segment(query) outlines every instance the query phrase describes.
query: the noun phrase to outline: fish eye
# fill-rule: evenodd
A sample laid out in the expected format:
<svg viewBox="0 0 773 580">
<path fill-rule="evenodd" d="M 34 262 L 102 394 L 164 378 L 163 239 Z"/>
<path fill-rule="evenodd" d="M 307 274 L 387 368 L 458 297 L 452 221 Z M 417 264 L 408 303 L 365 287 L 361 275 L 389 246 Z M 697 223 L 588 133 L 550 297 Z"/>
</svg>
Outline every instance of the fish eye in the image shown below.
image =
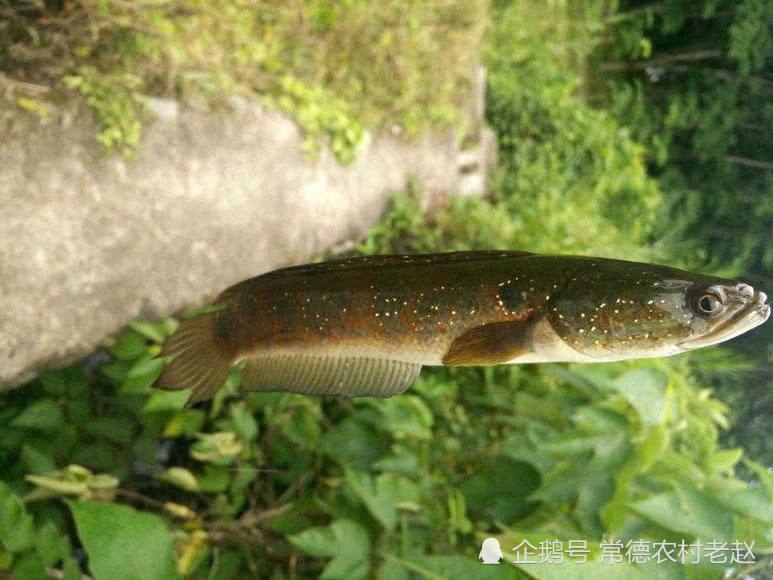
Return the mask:
<svg viewBox="0 0 773 580">
<path fill-rule="evenodd" d="M 722 309 L 723 305 L 721 299 L 717 295 L 711 294 L 704 294 L 699 299 L 697 303 L 700 311 L 705 314 L 710 315 L 716 314 Z"/>
</svg>

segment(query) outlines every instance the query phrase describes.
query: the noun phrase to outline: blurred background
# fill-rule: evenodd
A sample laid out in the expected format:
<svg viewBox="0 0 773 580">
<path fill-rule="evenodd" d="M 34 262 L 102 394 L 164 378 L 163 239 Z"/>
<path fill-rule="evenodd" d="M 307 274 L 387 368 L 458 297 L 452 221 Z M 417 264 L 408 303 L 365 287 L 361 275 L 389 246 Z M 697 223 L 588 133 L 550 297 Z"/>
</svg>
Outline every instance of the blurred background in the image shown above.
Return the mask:
<svg viewBox="0 0 773 580">
<path fill-rule="evenodd" d="M 176 319 L 134 319 L 119 337 L 72 366 L 44 369 L 35 379 L 0 396 L 0 577 L 27 578 L 306 578 L 765 578 L 772 574 L 773 514 L 773 358 L 771 322 L 724 346 L 666 359 L 598 365 L 541 365 L 463 369 L 426 369 L 407 394 L 387 400 L 319 398 L 277 393 L 237 396 L 238 368 L 212 402 L 185 409 L 180 393 L 150 392 L 161 367 L 154 359 Z M 763 0 L 628 1 L 624 0 L 379 0 L 51 0 L 0 0 L 0 136 L 3 149 L 15 147 L 1 125 L 21 113 L 44 122 L 74 102 L 89 109 L 95 121 L 90 136 L 98 155 L 130 164 L 142 155 L 148 95 L 195 103 L 213 115 L 227 115 L 233 96 L 255 100 L 292 118 L 300 127 L 309 164 L 327 150 L 342 165 L 354 164 L 368 135 L 399 135 L 409 143 L 432 131 L 451 131 L 463 149 L 477 146 L 469 115 L 481 66 L 485 71 L 485 122 L 495 135 L 498 156 L 489 170 L 485 194 L 435 196 L 431 205 L 419 179 L 392 193 L 388 210 L 367 234 L 324 256 L 503 248 L 549 253 L 575 253 L 648 261 L 733 277 L 773 293 L 773 67 L 773 3 Z M 600 561 L 602 540 L 725 543 L 725 560 L 691 563 L 624 560 L 615 565 Z M 476 560 L 483 538 L 494 536 L 507 552 L 521 542 L 584 540 L 590 561 L 483 566 Z M 733 562 L 731 547 L 734 542 L 755 542 L 756 564 Z"/>
</svg>

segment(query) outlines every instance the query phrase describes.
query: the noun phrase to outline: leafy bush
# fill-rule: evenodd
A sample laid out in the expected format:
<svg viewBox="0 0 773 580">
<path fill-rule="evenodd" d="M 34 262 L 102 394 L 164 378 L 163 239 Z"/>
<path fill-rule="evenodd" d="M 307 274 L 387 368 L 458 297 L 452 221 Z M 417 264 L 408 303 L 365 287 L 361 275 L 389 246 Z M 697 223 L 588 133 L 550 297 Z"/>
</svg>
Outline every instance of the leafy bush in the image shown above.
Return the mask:
<svg viewBox="0 0 773 580">
<path fill-rule="evenodd" d="M 769 290 L 773 285 L 773 246 L 770 242 L 773 220 L 772 138 L 764 128 L 773 125 L 773 109 L 770 104 L 773 51 L 773 4 L 760 0 L 701 0 L 694 2 L 637 2 L 620 1 L 620 12 L 606 21 L 604 38 L 591 58 L 597 89 L 596 101 L 605 105 L 610 113 L 630 127 L 637 140 L 645 145 L 650 173 L 659 180 L 664 196 L 654 235 L 669 249 L 670 259 L 694 268 L 705 268 L 727 276 L 739 276 L 756 287 Z M 742 385 L 717 376 L 712 382 L 724 399 L 733 401 L 734 427 L 727 439 L 745 442 L 766 465 L 773 461 L 768 418 L 773 407 L 769 377 L 773 326 L 767 324 L 750 337 L 734 342 L 734 347 L 756 362 L 762 370 L 746 377 Z"/>
<path fill-rule="evenodd" d="M 545 253 L 577 253 L 633 259 L 658 257 L 657 248 L 648 248 L 646 242 L 654 227 L 661 196 L 657 182 L 647 175 L 645 150 L 633 140 L 625 127 L 608 114 L 585 105 L 579 93 L 581 76 L 575 70 L 565 68 L 566 55 L 558 59 L 550 50 L 552 44 L 541 41 L 540 23 L 551 22 L 548 8 L 540 10 L 531 3 L 506 3 L 494 14 L 488 59 L 487 119 L 496 132 L 499 158 L 490 183 L 491 202 L 453 197 L 441 211 L 427 217 L 411 196 L 398 198 L 391 214 L 371 232 L 362 249 L 367 252 L 452 250 L 457 249 L 515 248 Z"/>
<path fill-rule="evenodd" d="M 150 385 L 161 369 L 152 357 L 174 324 L 162 323 L 129 329 L 97 362 L 46 373 L 24 389 L 3 395 L 3 436 L 0 440 L 0 465 L 10 487 L 0 487 L 0 560 L 19 578 L 34 578 L 43 567 L 58 567 L 73 578 L 77 568 L 70 545 L 83 545 L 91 572 L 98 578 L 234 577 L 240 570 L 267 576 L 276 572 L 352 579 L 377 571 L 385 577 L 477 577 L 481 570 L 475 558 L 482 537 L 497 534 L 503 546 L 549 538 L 586 539 L 597 560 L 601 536 L 620 538 L 754 540 L 761 547 L 772 518 L 773 480 L 753 463 L 764 486 L 750 487 L 731 476 L 742 452 L 717 448 L 718 429 L 725 424 L 725 407 L 692 383 L 683 360 L 568 367 L 552 365 L 474 369 L 427 369 L 410 393 L 392 399 L 343 401 L 286 394 L 256 394 L 234 398 L 238 372 L 208 406 L 186 409 L 180 393 L 151 392 Z M 516 571 L 500 567 L 491 577 L 519 577 Z M 540 579 L 552 568 L 522 567 Z M 72 516 L 77 537 L 65 531 Z"/>
</svg>

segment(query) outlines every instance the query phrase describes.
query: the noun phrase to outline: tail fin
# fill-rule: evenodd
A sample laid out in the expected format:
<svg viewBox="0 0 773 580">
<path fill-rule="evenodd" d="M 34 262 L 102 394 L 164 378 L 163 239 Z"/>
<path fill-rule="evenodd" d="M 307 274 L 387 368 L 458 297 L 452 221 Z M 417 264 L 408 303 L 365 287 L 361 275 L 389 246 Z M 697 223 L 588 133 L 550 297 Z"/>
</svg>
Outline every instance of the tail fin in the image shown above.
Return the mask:
<svg viewBox="0 0 773 580">
<path fill-rule="evenodd" d="M 153 387 L 165 390 L 175 390 L 192 389 L 189 404 L 210 398 L 223 384 L 235 360 L 235 353 L 224 345 L 215 330 L 220 308 L 205 312 L 183 322 L 177 330 L 166 342 L 159 356 L 170 358 Z"/>
</svg>

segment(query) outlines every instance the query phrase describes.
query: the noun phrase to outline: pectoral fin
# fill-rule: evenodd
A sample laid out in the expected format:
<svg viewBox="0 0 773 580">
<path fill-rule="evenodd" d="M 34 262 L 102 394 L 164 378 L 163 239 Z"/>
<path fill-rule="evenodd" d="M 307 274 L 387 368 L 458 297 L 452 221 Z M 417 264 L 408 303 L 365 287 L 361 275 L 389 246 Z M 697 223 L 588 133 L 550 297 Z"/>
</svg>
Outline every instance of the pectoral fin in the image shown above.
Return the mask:
<svg viewBox="0 0 773 580">
<path fill-rule="evenodd" d="M 487 324 L 471 329 L 455 339 L 443 359 L 443 364 L 450 366 L 464 366 L 491 365 L 507 363 L 520 356 L 530 352 L 530 339 L 533 327 L 533 321 L 513 322 L 499 322 Z"/>
</svg>

